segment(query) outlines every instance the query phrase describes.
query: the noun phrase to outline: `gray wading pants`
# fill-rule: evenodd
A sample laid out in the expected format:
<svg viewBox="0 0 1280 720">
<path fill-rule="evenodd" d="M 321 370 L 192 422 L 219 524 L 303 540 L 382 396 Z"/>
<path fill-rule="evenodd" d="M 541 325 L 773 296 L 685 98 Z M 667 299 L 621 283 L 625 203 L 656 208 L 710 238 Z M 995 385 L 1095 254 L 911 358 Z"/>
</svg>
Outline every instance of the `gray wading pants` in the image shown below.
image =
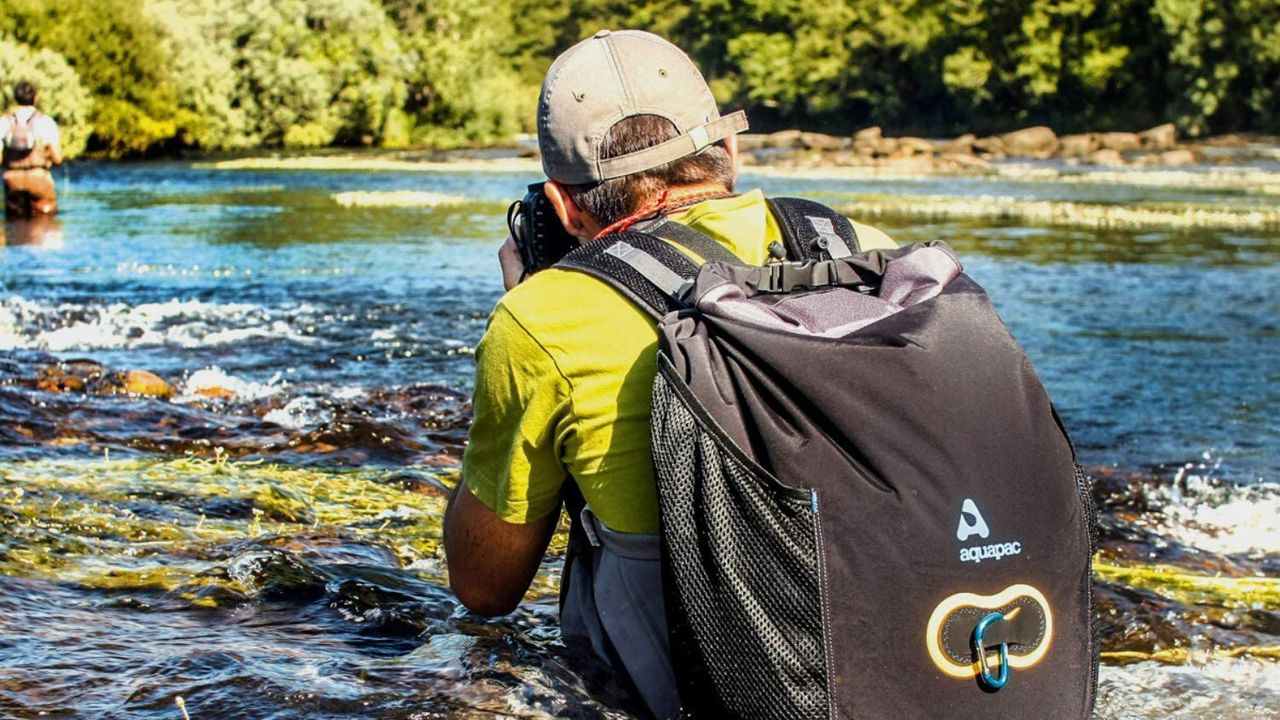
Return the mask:
<svg viewBox="0 0 1280 720">
<path fill-rule="evenodd" d="M 598 657 L 618 672 L 625 672 L 649 710 L 658 718 L 675 718 L 679 712 L 677 688 L 671 661 L 663 596 L 659 535 L 653 534 L 617 533 L 606 527 L 585 507 L 572 534 L 571 549 L 566 559 L 566 587 L 562 589 L 561 612 L 561 629 L 563 638 L 588 641 Z"/>
</svg>

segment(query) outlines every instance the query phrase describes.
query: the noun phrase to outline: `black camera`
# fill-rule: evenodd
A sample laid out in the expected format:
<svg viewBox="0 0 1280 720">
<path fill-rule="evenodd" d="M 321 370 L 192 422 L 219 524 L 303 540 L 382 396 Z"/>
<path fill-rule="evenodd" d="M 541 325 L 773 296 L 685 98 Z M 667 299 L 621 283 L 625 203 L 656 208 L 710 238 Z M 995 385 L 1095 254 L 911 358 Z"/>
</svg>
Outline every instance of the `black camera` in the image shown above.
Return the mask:
<svg viewBox="0 0 1280 720">
<path fill-rule="evenodd" d="M 569 252 L 579 246 L 579 241 L 564 228 L 544 191 L 544 182 L 528 185 L 528 191 L 523 199 L 515 202 L 509 207 L 507 220 L 509 229 L 523 260 L 525 276 L 555 264 Z"/>
</svg>

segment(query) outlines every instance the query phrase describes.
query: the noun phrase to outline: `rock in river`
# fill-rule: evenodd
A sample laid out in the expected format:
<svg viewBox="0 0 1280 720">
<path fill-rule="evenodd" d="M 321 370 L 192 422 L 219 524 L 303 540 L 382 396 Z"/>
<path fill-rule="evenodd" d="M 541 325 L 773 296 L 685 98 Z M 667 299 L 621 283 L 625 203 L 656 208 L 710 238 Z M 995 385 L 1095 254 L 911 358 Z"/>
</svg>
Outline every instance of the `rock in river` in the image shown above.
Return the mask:
<svg viewBox="0 0 1280 720">
<path fill-rule="evenodd" d="M 1004 134 L 999 136 L 1003 143 L 1007 154 L 1011 156 L 1029 157 L 1042 159 L 1050 157 L 1058 150 L 1059 142 L 1057 137 L 1053 130 L 1046 126 L 1035 126 Z"/>
<path fill-rule="evenodd" d="M 1140 137 L 1136 133 L 1126 132 L 1108 132 L 1099 134 L 1099 140 L 1102 148 L 1106 150 L 1110 150 L 1118 152 L 1126 152 L 1138 150 L 1142 148 L 1142 142 Z"/>
<path fill-rule="evenodd" d="M 1177 134 L 1176 127 L 1171 123 L 1165 123 L 1140 133 L 1139 138 L 1145 148 L 1152 150 L 1171 150 L 1177 145 Z"/>
<path fill-rule="evenodd" d="M 1059 153 L 1064 157 L 1073 157 L 1084 158 L 1100 148 L 1100 143 L 1096 134 L 1092 133 L 1061 136 Z"/>
</svg>

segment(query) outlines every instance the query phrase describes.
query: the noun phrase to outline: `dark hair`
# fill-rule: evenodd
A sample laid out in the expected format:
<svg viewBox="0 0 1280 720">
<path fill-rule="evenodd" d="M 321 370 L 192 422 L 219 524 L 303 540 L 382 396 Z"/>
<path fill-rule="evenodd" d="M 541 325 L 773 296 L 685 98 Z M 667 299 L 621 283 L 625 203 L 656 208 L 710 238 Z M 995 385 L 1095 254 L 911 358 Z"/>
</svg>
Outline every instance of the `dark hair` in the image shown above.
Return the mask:
<svg viewBox="0 0 1280 720">
<path fill-rule="evenodd" d="M 671 162 L 650 170 L 596 183 L 563 186 L 575 204 L 602 226 L 607 226 L 631 215 L 659 196 L 664 189 L 709 183 L 721 184 L 728 191 L 733 191 L 735 180 L 734 166 L 723 141 L 708 146 L 698 153 Z M 672 121 L 657 115 L 636 115 L 625 118 L 612 126 L 601 143 L 601 159 L 621 156 L 659 144 L 679 135 Z"/>
<path fill-rule="evenodd" d="M 14 98 L 18 105 L 25 106 L 29 106 L 34 104 L 37 94 L 37 89 L 33 83 L 24 80 L 17 83 L 13 92 Z"/>
</svg>

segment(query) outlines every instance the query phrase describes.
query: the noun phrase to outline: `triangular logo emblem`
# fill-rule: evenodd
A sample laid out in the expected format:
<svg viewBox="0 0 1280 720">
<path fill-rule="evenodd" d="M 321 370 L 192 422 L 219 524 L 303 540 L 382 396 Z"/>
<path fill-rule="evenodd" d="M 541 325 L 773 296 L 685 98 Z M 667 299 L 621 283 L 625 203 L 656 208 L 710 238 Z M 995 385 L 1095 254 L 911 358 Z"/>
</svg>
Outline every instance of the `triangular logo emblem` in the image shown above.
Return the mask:
<svg viewBox="0 0 1280 720">
<path fill-rule="evenodd" d="M 966 498 L 963 502 L 959 522 L 956 533 L 957 539 L 962 542 L 966 541 L 975 534 L 984 539 L 989 536 L 989 529 L 983 517 L 972 499 Z"/>
</svg>

